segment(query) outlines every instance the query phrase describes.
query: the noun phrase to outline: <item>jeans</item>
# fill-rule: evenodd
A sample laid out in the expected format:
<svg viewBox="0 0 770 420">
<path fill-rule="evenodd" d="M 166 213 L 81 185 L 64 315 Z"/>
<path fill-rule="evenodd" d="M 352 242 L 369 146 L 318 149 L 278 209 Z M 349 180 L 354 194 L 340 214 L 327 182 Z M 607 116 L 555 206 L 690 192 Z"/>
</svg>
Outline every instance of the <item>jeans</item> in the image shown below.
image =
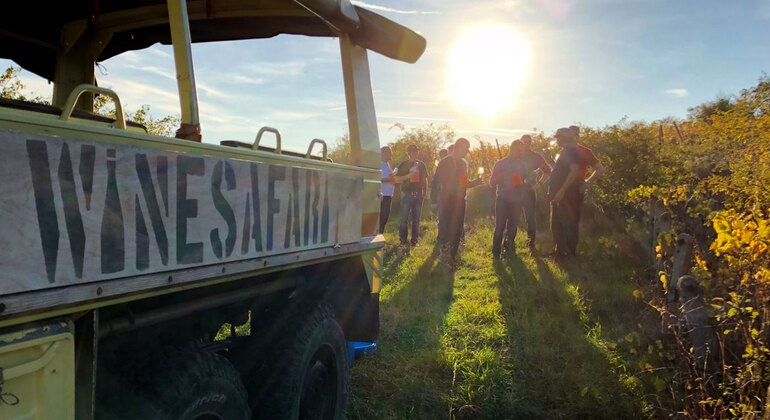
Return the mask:
<svg viewBox="0 0 770 420">
<path fill-rule="evenodd" d="M 522 209 L 522 202 L 512 202 L 506 201 L 498 197 L 495 204 L 495 227 L 492 246 L 492 254 L 496 257 L 500 256 L 504 233 L 507 230 L 507 243 L 509 247 L 513 248 L 518 228 L 518 223 Z"/>
<path fill-rule="evenodd" d="M 383 196 L 381 203 L 379 225 L 379 232 L 380 234 L 384 233 L 385 226 L 389 218 L 391 209 L 392 196 Z"/>
<path fill-rule="evenodd" d="M 464 228 L 465 203 L 465 197 L 457 197 L 445 196 L 440 199 L 439 204 L 441 207 L 439 214 L 439 222 L 441 226 L 441 230 L 439 240 L 440 245 L 449 251 L 449 255 L 453 258 L 457 255 L 460 242 Z"/>
<path fill-rule="evenodd" d="M 404 194 L 401 198 L 401 219 L 399 229 L 399 237 L 402 244 L 407 242 L 409 218 L 411 218 L 411 242 L 414 246 L 417 242 L 419 237 L 419 226 L 423 201 L 423 195 Z"/>
<path fill-rule="evenodd" d="M 579 239 L 579 224 L 581 216 L 584 194 L 580 192 L 577 188 L 570 188 L 566 192 L 562 200 L 558 203 L 552 203 L 551 208 L 551 228 L 554 240 L 555 253 L 559 255 L 571 255 L 576 256 L 576 250 Z"/>
<path fill-rule="evenodd" d="M 536 219 L 537 207 L 537 198 L 535 190 L 530 185 L 523 188 L 524 199 L 522 203 L 523 205 L 523 210 L 527 224 L 528 246 L 534 247 L 536 240 L 537 223 Z"/>
</svg>

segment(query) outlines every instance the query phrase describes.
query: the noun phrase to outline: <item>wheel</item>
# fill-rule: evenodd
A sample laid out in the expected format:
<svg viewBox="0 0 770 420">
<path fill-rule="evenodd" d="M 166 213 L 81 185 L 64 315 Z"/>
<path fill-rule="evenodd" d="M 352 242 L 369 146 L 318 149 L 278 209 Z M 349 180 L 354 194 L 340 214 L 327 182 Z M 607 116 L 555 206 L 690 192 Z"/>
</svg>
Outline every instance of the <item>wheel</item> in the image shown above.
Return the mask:
<svg viewBox="0 0 770 420">
<path fill-rule="evenodd" d="M 124 388 L 112 388 L 111 393 L 118 391 L 118 395 L 111 395 L 107 404 L 102 403 L 98 418 L 136 418 L 174 420 L 242 420 L 251 418 L 251 414 L 247 401 L 247 394 L 241 381 L 239 374 L 226 358 L 210 352 L 175 350 L 166 351 L 147 366 L 148 370 L 133 388 L 133 392 Z"/>
<path fill-rule="evenodd" d="M 342 329 L 335 319 L 333 309 L 328 305 L 319 305 L 310 315 L 299 322 L 296 329 L 287 329 L 296 333 L 283 341 L 284 345 L 274 349 L 274 353 L 278 356 L 274 367 L 263 384 L 262 390 L 255 413 L 257 418 L 291 420 L 321 419 L 325 420 L 342 419 L 349 392 L 349 372 L 347 346 Z"/>
</svg>

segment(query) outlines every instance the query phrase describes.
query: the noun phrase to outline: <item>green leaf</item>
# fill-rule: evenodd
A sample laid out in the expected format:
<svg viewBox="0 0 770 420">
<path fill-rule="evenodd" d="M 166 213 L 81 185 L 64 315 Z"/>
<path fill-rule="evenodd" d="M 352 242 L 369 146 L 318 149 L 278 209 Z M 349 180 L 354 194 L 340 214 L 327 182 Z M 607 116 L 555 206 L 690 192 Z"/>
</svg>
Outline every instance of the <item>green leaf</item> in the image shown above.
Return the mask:
<svg viewBox="0 0 770 420">
<path fill-rule="evenodd" d="M 662 379 L 661 378 L 656 376 L 653 381 L 653 385 L 657 393 L 659 393 L 665 390 L 666 388 L 666 382 Z"/>
</svg>

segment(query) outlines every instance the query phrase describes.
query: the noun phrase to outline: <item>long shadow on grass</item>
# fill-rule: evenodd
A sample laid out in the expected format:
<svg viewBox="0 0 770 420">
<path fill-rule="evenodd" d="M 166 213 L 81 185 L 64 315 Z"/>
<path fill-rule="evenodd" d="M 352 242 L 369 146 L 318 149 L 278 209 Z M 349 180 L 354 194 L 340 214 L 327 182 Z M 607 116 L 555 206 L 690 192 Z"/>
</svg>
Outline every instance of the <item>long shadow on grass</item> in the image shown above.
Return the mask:
<svg viewBox="0 0 770 420">
<path fill-rule="evenodd" d="M 574 289 L 558 279 L 543 260 L 535 258 L 536 274 L 517 256 L 512 256 L 505 262 L 495 264 L 495 271 L 499 279 L 500 297 L 511 343 L 511 367 L 514 377 L 511 393 L 511 407 L 507 407 L 505 416 L 515 418 L 635 418 L 640 417 L 605 355 L 587 336 L 586 316 Z"/>
<path fill-rule="evenodd" d="M 348 418 L 446 418 L 446 402 L 441 399 L 450 390 L 452 374 L 439 360 L 441 341 L 441 328 L 453 299 L 454 274 L 437 265 L 438 249 L 434 249 L 403 287 L 396 292 L 381 309 L 381 334 L 377 353 L 358 362 L 352 372 L 352 383 L 356 384 L 346 413 Z"/>
</svg>

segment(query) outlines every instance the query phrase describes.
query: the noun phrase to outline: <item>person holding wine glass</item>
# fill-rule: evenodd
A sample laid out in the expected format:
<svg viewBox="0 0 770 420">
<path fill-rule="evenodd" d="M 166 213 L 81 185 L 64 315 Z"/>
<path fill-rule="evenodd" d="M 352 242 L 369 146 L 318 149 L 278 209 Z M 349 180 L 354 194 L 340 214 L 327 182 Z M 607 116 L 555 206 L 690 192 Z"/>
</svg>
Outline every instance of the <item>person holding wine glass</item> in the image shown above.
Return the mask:
<svg viewBox="0 0 770 420">
<path fill-rule="evenodd" d="M 401 219 L 399 227 L 399 232 L 400 244 L 405 245 L 409 244 L 416 246 L 419 240 L 421 214 L 424 196 L 427 189 L 427 167 L 422 161 L 418 160 L 419 154 L 419 150 L 416 145 L 410 144 L 407 148 L 408 159 L 402 163 L 397 167 L 393 179 L 401 185 Z M 408 233 L 410 220 L 411 222 L 411 242 L 408 242 Z"/>
<path fill-rule="evenodd" d="M 439 162 L 434 178 L 434 187 L 431 191 L 431 201 L 441 207 L 439 223 L 441 227 L 438 243 L 445 255 L 449 260 L 450 267 L 454 268 L 461 238 L 464 228 L 464 222 L 466 199 L 466 190 L 482 184 L 481 177 L 469 182 L 468 165 L 464 158 L 469 153 L 470 143 L 466 138 L 459 138 L 455 143 L 450 154 Z"/>
</svg>

